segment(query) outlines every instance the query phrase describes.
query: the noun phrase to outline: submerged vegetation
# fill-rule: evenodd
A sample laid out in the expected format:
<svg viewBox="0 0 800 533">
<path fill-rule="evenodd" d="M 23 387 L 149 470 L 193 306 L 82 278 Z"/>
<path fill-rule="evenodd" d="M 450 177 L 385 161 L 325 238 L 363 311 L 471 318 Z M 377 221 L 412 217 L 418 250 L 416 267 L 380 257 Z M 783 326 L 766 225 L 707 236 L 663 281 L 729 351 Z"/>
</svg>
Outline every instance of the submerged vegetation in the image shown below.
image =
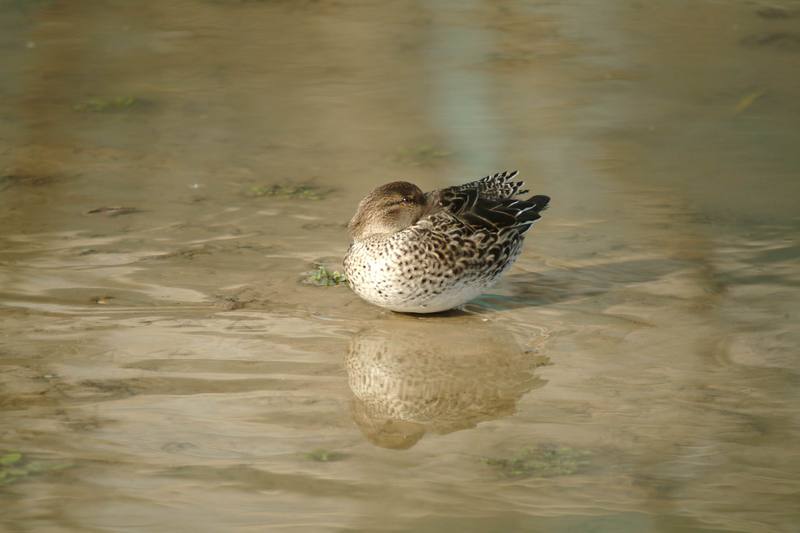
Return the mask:
<svg viewBox="0 0 800 533">
<path fill-rule="evenodd" d="M 503 475 L 507 477 L 551 477 L 574 474 L 589 464 L 589 452 L 561 446 L 551 445 L 540 445 L 533 448 L 525 448 L 508 458 L 485 458 L 484 462 L 488 465 L 494 467 Z"/>
<path fill-rule="evenodd" d="M 86 211 L 86 214 L 104 214 L 110 217 L 114 217 L 123 215 L 140 213 L 143 212 L 141 209 L 135 207 L 115 206 L 103 206 Z"/>
<path fill-rule="evenodd" d="M 42 175 L 22 173 L 9 173 L 11 174 L 0 175 L 0 191 L 12 187 L 38 187 L 50 185 L 58 182 L 61 178 L 57 176 L 47 175 Z"/>
<path fill-rule="evenodd" d="M 311 184 L 290 185 L 274 184 L 268 185 L 255 185 L 250 187 L 244 192 L 245 196 L 252 197 L 273 197 L 292 198 L 314 200 L 320 200 L 325 198 L 333 191 Z"/>
<path fill-rule="evenodd" d="M 308 273 L 308 277 L 306 279 L 306 283 L 318 286 L 336 286 L 347 282 L 346 276 L 338 271 L 332 271 L 323 265 L 317 265 L 316 269 Z"/>
<path fill-rule="evenodd" d="M 443 150 L 437 147 L 428 145 L 418 146 L 419 147 L 406 148 L 399 151 L 396 156 L 396 160 L 400 162 L 417 166 L 433 166 L 451 157 L 454 153 Z"/>
<path fill-rule="evenodd" d="M 32 460 L 19 451 L 9 451 L 7 452 L 0 452 L 0 486 L 9 484 L 26 479 L 31 476 L 64 469 L 70 467 L 70 464 Z"/>
<path fill-rule="evenodd" d="M 772 47 L 776 49 L 791 52 L 795 52 L 800 51 L 800 32 L 775 31 L 775 32 L 760 33 L 746 36 L 740 40 L 741 44 L 748 47 Z"/>
<path fill-rule="evenodd" d="M 144 106 L 146 101 L 137 97 L 127 96 L 108 98 L 91 98 L 84 101 L 73 106 L 73 110 L 80 112 L 106 113 L 127 111 Z"/>
<path fill-rule="evenodd" d="M 310 460 L 318 462 L 330 462 L 342 460 L 346 457 L 345 454 L 338 452 L 329 450 L 321 449 L 316 449 L 306 454 L 306 457 Z"/>
</svg>

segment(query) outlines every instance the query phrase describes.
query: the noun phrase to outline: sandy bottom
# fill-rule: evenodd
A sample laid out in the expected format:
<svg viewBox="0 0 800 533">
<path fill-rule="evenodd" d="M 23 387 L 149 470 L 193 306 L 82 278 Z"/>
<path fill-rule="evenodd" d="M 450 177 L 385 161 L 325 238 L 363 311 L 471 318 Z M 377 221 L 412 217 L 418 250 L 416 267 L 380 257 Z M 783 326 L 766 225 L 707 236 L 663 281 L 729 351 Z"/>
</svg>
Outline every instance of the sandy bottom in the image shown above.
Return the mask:
<svg viewBox="0 0 800 533">
<path fill-rule="evenodd" d="M 0 530 L 15 532 L 497 531 L 664 532 L 686 531 L 791 532 L 800 524 L 800 358 L 800 254 L 797 200 L 800 194 L 799 12 L 792 3 L 699 2 L 609 3 L 566 6 L 531 3 L 472 3 L 436 8 L 417 3 L 230 1 L 108 2 L 7 2 L 0 5 L 0 47 L 5 81 L 0 93 Z M 308 283 L 318 263 L 337 270 L 348 241 L 344 227 L 361 195 L 378 184 L 403 177 L 431 189 L 507 168 L 520 168 L 533 192 L 552 195 L 552 206 L 530 234 L 521 259 L 492 292 L 448 314 L 422 317 L 391 313 L 362 302 L 345 286 Z"/>
</svg>

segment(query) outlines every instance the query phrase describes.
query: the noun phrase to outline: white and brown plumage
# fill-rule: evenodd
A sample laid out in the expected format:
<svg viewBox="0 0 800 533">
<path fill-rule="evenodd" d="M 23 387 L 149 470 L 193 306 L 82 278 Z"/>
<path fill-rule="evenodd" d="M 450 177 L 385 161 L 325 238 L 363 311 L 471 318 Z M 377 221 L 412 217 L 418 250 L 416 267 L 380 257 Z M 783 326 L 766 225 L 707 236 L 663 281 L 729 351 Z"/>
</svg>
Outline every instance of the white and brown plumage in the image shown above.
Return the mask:
<svg viewBox="0 0 800 533">
<path fill-rule="evenodd" d="M 513 180 L 518 175 L 516 171 L 499 173 L 462 185 L 424 193 L 415 184 L 399 181 L 378 187 L 362 200 L 349 226 L 352 242 L 344 260 L 345 272 L 353 290 L 367 302 L 399 312 L 432 313 L 451 309 L 476 297 L 495 282 L 513 263 L 520 253 L 525 234 L 549 202 L 549 196 L 539 195 L 523 200 L 513 198 L 526 192 L 523 182 Z"/>
</svg>

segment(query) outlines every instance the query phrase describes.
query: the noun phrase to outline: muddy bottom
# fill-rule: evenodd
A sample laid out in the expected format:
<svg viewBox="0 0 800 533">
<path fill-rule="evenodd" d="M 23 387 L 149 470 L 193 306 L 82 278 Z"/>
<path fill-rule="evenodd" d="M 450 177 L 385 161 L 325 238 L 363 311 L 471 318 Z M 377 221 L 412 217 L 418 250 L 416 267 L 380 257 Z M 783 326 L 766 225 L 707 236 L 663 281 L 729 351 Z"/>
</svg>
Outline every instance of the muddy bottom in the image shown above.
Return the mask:
<svg viewBox="0 0 800 533">
<path fill-rule="evenodd" d="M 800 143 L 800 12 L 793 2 L 579 2 L 572 5 L 532 2 L 430 4 L 377 2 L 185 0 L 135 3 L 104 0 L 96 2 L 10 1 L 0 3 L 0 330 L 0 530 L 14 532 L 427 531 L 792 532 L 800 521 L 800 364 L 798 360 Z M 345 225 L 366 190 L 402 178 L 431 190 L 517 167 L 533 192 L 554 198 L 514 267 L 494 289 L 459 310 L 435 316 L 405 316 L 360 301 L 336 274 L 348 243 Z"/>
</svg>

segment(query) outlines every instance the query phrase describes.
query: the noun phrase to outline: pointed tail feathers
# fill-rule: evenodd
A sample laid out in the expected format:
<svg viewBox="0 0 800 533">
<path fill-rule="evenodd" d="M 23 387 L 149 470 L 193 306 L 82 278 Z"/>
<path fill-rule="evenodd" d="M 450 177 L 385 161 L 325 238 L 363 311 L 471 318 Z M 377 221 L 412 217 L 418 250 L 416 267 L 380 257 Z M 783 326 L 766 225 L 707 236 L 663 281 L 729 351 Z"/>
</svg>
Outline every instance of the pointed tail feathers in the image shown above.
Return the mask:
<svg viewBox="0 0 800 533">
<path fill-rule="evenodd" d="M 518 201 L 512 206 L 518 212 L 515 214 L 516 222 L 514 225 L 522 234 L 531 228 L 532 223 L 541 218 L 541 212 L 548 208 L 550 197 L 545 195 L 535 195 L 528 199 L 523 201 Z"/>
</svg>

